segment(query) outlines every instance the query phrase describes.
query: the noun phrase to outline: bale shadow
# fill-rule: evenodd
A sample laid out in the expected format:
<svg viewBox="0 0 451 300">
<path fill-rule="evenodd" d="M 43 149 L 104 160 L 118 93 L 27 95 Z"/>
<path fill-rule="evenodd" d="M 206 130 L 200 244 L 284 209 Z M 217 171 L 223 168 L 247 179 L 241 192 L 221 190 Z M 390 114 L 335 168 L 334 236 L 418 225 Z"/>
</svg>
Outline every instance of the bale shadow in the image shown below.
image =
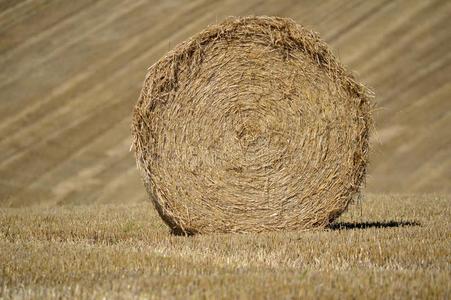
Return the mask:
<svg viewBox="0 0 451 300">
<path fill-rule="evenodd" d="M 390 221 L 386 221 L 364 222 L 338 222 L 331 224 L 327 228 L 334 230 L 346 230 L 359 229 L 380 228 L 389 228 L 398 227 L 417 226 L 421 226 L 421 223 L 417 221 L 396 221 L 392 220 Z"/>
<path fill-rule="evenodd" d="M 369 222 L 371 221 L 363 222 L 336 222 L 327 226 L 326 228 L 332 230 L 348 230 L 359 229 L 382 228 L 407 227 L 418 226 L 422 226 L 421 222 L 415 221 L 397 221 L 392 220 L 388 221 L 377 221 Z M 180 236 L 191 237 L 198 234 L 197 232 L 189 231 L 183 231 L 179 229 L 170 229 L 170 234 L 174 236 Z"/>
</svg>

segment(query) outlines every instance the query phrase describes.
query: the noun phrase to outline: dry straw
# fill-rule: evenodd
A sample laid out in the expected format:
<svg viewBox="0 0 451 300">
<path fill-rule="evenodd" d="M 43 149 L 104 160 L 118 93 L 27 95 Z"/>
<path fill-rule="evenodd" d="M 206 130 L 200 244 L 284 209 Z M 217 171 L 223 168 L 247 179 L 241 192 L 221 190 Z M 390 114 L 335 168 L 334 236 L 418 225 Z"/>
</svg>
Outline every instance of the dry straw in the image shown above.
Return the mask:
<svg viewBox="0 0 451 300">
<path fill-rule="evenodd" d="M 149 69 L 139 100 L 135 108 L 132 128 L 133 142 L 138 166 L 142 174 L 149 195 L 160 215 L 174 233 L 185 234 L 220 232 L 258 232 L 270 230 L 299 230 L 325 226 L 338 217 L 358 193 L 365 177 L 368 153 L 368 137 L 371 120 L 369 99 L 371 93 L 347 72 L 317 35 L 289 19 L 272 17 L 228 18 L 222 23 L 210 27 L 177 46 Z"/>
</svg>

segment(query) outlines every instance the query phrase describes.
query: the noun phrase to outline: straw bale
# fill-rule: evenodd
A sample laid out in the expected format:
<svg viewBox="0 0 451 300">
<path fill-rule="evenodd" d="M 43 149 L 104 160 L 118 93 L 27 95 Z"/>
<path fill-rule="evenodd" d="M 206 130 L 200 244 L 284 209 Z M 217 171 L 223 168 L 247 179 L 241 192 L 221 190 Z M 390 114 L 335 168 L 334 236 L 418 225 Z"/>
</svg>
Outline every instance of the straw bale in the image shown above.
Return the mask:
<svg viewBox="0 0 451 300">
<path fill-rule="evenodd" d="M 220 232 L 255 232 L 281 230 L 299 230 L 324 227 L 338 217 L 359 193 L 365 178 L 368 156 L 368 139 L 371 122 L 370 103 L 371 92 L 355 80 L 353 75 L 345 70 L 318 35 L 289 19 L 274 17 L 227 18 L 222 23 L 211 26 L 179 45 L 149 68 L 134 114 L 132 128 L 133 142 L 137 163 L 147 190 L 159 214 L 174 233 L 185 234 Z"/>
</svg>

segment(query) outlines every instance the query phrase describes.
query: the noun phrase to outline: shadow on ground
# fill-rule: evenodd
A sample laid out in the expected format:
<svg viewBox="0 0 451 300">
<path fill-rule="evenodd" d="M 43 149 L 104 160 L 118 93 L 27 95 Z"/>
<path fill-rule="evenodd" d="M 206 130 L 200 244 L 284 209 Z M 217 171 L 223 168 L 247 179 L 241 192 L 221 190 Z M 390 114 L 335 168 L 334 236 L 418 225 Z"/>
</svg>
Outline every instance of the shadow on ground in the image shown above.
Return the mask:
<svg viewBox="0 0 451 300">
<path fill-rule="evenodd" d="M 387 221 L 365 222 L 337 222 L 332 224 L 328 226 L 329 229 L 336 230 L 362 229 L 377 228 L 390 228 L 395 227 L 418 226 L 422 225 L 417 221 L 391 221 Z"/>
<path fill-rule="evenodd" d="M 358 222 L 336 222 L 325 227 L 332 230 L 346 230 L 359 229 L 382 228 L 405 227 L 417 226 L 421 226 L 421 223 L 417 221 L 398 221 L 390 220 L 390 221 Z M 184 232 L 179 229 L 174 229 L 169 232 L 175 236 L 193 236 L 197 234 L 196 232 L 188 231 Z"/>
</svg>

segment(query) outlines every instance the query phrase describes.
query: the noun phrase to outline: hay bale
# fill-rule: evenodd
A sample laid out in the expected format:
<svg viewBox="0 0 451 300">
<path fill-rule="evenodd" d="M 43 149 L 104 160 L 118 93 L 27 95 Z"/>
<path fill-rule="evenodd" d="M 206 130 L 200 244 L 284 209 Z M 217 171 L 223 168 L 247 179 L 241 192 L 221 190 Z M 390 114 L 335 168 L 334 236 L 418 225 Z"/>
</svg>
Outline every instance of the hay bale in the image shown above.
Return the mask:
<svg viewBox="0 0 451 300">
<path fill-rule="evenodd" d="M 217 232 L 256 232 L 270 230 L 295 230 L 326 226 L 344 211 L 354 196 L 358 194 L 366 173 L 370 118 L 369 92 L 364 86 L 356 82 L 331 53 L 327 45 L 314 33 L 288 19 L 272 17 L 227 18 L 223 23 L 211 26 L 178 46 L 150 68 L 134 113 L 132 128 L 133 142 L 138 166 L 151 199 L 162 218 L 174 232 L 187 234 Z"/>
</svg>

